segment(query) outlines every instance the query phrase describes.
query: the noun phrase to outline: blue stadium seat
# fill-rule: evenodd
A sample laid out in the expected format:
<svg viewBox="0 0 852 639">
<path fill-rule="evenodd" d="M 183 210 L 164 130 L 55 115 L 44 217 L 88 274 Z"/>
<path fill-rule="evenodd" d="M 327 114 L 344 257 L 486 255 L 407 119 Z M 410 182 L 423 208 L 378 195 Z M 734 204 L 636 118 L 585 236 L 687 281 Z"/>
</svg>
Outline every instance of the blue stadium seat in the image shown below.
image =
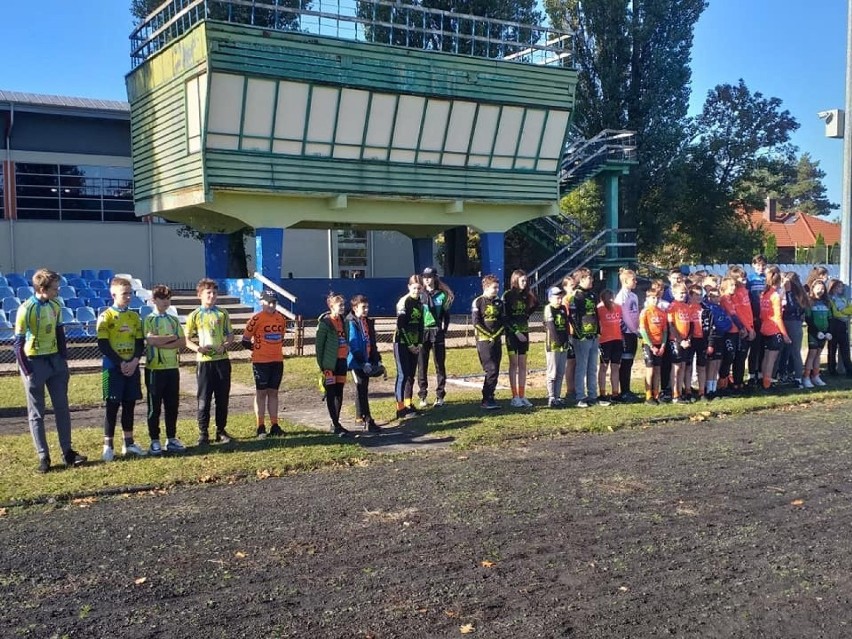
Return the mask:
<svg viewBox="0 0 852 639">
<path fill-rule="evenodd" d="M 140 313 L 141 319 L 145 320 L 144 319 L 153 312 L 154 309 L 150 306 L 146 304 L 146 305 L 141 308 Z"/>
<path fill-rule="evenodd" d="M 131 299 L 128 307 L 133 310 L 139 311 L 146 305 L 146 301 L 134 295 Z"/>
<path fill-rule="evenodd" d="M 26 269 L 23 275 L 29 283 L 30 282 L 36 271 L 36 269 Z"/>
<path fill-rule="evenodd" d="M 0 309 L 0 321 L 4 321 L 2 322 L 8 321 L 7 316 L 4 310 Z"/>
<path fill-rule="evenodd" d="M 114 304 L 112 298 L 107 296 L 102 298 L 92 299 L 88 305 L 94 308 L 99 307 L 110 307 Z"/>
<path fill-rule="evenodd" d="M 81 323 L 84 324 L 91 322 L 96 322 L 97 318 L 94 309 L 88 306 L 84 306 L 76 309 L 76 320 Z"/>
<path fill-rule="evenodd" d="M 66 307 L 72 310 L 76 310 L 78 308 L 85 306 L 85 301 L 79 298 L 74 297 L 72 298 L 64 299 Z"/>
<path fill-rule="evenodd" d="M 17 312 L 18 307 L 20 306 L 20 302 L 17 297 L 11 296 L 7 296 L 2 299 L 2 303 L 0 306 L 8 315 L 11 310 Z"/>
<path fill-rule="evenodd" d="M 75 289 L 83 289 L 88 288 L 87 282 L 78 276 L 69 275 L 67 278 L 67 285 L 75 287 Z"/>
<path fill-rule="evenodd" d="M 17 273 L 8 273 L 6 277 L 8 284 L 12 289 L 22 286 L 28 286 L 29 282 L 21 275 Z"/>
<path fill-rule="evenodd" d="M 97 314 L 98 316 L 110 308 L 110 305 L 102 305 L 97 308 Z"/>
<path fill-rule="evenodd" d="M 68 286 L 68 282 L 67 278 L 63 275 L 60 275 L 59 280 L 60 287 L 61 286 Z"/>
<path fill-rule="evenodd" d="M 11 325 L 7 326 L 4 324 L 0 324 L 0 343 L 11 344 L 14 340 L 14 329 Z"/>
<path fill-rule="evenodd" d="M 100 295 L 96 293 L 90 289 L 86 288 L 76 288 L 77 297 L 88 301 L 89 299 L 94 298 L 100 298 Z"/>
<path fill-rule="evenodd" d="M 34 294 L 34 289 L 30 286 L 18 286 L 16 290 L 16 296 L 21 300 L 26 300 Z"/>
<path fill-rule="evenodd" d="M 81 272 L 81 276 L 84 280 L 91 281 L 98 279 L 96 270 L 90 269 L 82 269 Z"/>
<path fill-rule="evenodd" d="M 71 324 L 76 322 L 74 311 L 66 307 L 62 307 L 60 314 L 60 320 L 62 324 Z"/>
<path fill-rule="evenodd" d="M 84 327 L 80 324 L 76 322 L 72 322 L 63 325 L 64 331 L 67 338 L 74 339 L 88 338 L 89 336 L 86 331 Z"/>
<path fill-rule="evenodd" d="M 102 269 L 98 271 L 98 280 L 108 283 L 113 278 L 115 274 L 112 269 Z"/>
<path fill-rule="evenodd" d="M 66 300 L 66 306 L 67 304 L 67 300 L 78 297 L 77 296 L 75 287 L 60 285 L 59 290 L 59 296 Z"/>
<path fill-rule="evenodd" d="M 0 299 L 8 297 L 16 297 L 15 292 L 13 289 L 7 286 L 0 286 Z"/>
<path fill-rule="evenodd" d="M 8 287 L 8 281 L 4 276 L 0 275 L 0 287 Z"/>
<path fill-rule="evenodd" d="M 98 291 L 104 291 L 109 289 L 109 285 L 102 280 L 92 280 L 88 282 L 88 284 L 90 289 Z"/>
</svg>

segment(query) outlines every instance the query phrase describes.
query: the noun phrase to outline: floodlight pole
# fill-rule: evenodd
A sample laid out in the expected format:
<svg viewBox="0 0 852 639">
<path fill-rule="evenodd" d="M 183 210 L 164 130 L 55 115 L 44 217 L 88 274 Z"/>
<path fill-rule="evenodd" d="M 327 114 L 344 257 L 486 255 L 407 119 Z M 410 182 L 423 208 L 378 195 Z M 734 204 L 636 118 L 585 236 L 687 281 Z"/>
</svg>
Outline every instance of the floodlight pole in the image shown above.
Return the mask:
<svg viewBox="0 0 852 639">
<path fill-rule="evenodd" d="M 847 48 L 845 94 L 845 113 L 843 137 L 843 169 L 842 192 L 841 221 L 841 252 L 840 277 L 848 288 L 852 280 L 852 0 L 847 1 Z"/>
</svg>

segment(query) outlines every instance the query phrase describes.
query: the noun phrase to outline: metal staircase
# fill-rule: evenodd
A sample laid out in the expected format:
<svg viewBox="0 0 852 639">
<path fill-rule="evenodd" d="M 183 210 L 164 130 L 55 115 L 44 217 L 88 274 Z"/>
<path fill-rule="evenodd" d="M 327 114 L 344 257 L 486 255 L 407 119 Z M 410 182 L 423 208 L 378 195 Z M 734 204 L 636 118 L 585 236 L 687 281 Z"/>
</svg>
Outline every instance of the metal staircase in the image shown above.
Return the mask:
<svg viewBox="0 0 852 639">
<path fill-rule="evenodd" d="M 636 136 L 634 131 L 605 129 L 590 139 L 579 139 L 569 142 L 563 155 L 559 179 L 560 193 L 564 194 L 589 179 L 610 168 L 622 169 L 626 165 L 636 164 Z"/>
<path fill-rule="evenodd" d="M 548 259 L 528 274 L 530 284 L 540 299 L 545 299 L 547 289 L 551 286 L 560 284 L 563 277 L 576 269 L 584 266 L 598 268 L 602 268 L 620 266 L 635 259 L 636 229 L 605 229 L 589 238 L 580 235 L 574 238 Z"/>
</svg>

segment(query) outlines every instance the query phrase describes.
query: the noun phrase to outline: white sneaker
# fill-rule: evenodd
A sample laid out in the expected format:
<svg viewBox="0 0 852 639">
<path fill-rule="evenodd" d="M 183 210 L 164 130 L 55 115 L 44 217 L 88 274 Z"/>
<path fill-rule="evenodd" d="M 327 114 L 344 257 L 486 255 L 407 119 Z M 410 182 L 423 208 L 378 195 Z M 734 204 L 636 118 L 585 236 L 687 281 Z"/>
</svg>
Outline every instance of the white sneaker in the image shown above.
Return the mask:
<svg viewBox="0 0 852 639">
<path fill-rule="evenodd" d="M 163 449 L 159 440 L 152 440 L 149 451 L 149 454 L 155 456 L 163 454 Z"/>
<path fill-rule="evenodd" d="M 102 455 L 102 461 L 108 462 L 113 461 L 114 457 L 114 450 L 111 446 L 104 445 Z"/>
<path fill-rule="evenodd" d="M 146 452 L 135 442 L 128 445 L 124 444 L 122 447 L 122 455 L 126 456 L 131 455 L 137 456 L 141 457 L 146 455 Z"/>
<path fill-rule="evenodd" d="M 436 398 L 434 405 L 435 407 L 439 407 L 444 406 L 445 401 L 444 398 Z"/>
<path fill-rule="evenodd" d="M 521 397 L 520 399 L 524 407 L 533 407 L 533 404 L 525 397 Z"/>
<path fill-rule="evenodd" d="M 815 375 L 812 379 L 813 384 L 818 387 L 823 387 L 828 385 L 821 379 L 820 375 Z"/>
<path fill-rule="evenodd" d="M 418 403 L 418 408 L 423 409 L 428 408 L 428 403 L 426 399 L 420 399 Z"/>
<path fill-rule="evenodd" d="M 524 407 L 524 403 L 522 401 L 520 397 L 513 397 L 510 402 L 510 406 L 516 408 L 520 408 Z"/>
<path fill-rule="evenodd" d="M 802 381 L 802 387 L 807 389 L 811 389 L 814 388 L 814 385 L 809 377 L 804 377 Z"/>
</svg>

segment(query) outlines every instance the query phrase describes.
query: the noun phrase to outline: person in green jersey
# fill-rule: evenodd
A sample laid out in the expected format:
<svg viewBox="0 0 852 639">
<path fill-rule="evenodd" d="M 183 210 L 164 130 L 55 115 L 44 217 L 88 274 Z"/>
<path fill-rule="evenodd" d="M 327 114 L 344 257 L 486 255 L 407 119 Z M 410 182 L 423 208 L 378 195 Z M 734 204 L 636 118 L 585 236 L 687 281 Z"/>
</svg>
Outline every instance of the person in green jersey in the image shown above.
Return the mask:
<svg viewBox="0 0 852 639">
<path fill-rule="evenodd" d="M 527 355 L 529 347 L 529 318 L 538 305 L 538 301 L 534 293 L 530 289 L 527 275 L 523 270 L 517 269 L 510 276 L 510 288 L 503 294 L 503 299 L 506 316 L 506 345 L 509 358 L 509 378 L 512 395 L 510 406 L 518 408 L 531 407 L 532 403 L 527 400 L 525 395 L 527 372 Z"/>
<path fill-rule="evenodd" d="M 16 315 L 14 348 L 26 398 L 30 431 L 39 460 L 38 471 L 44 473 L 49 471 L 51 463 L 44 425 L 45 405 L 45 388 L 50 393 L 63 460 L 67 466 L 78 466 L 84 464 L 87 458 L 73 450 L 71 440 L 71 424 L 68 396 L 69 373 L 65 337 L 60 321 L 61 308 L 57 300 L 60 278 L 59 274 L 43 268 L 35 272 L 32 282 L 35 293 L 21 305 Z"/>
<path fill-rule="evenodd" d="M 103 356 L 102 384 L 106 410 L 104 425 L 104 443 L 102 457 L 103 461 L 112 461 L 114 457 L 113 443 L 119 409 L 121 409 L 121 423 L 123 434 L 122 455 L 144 456 L 145 452 L 133 439 L 135 402 L 142 399 L 139 363 L 144 347 L 141 318 L 138 313 L 128 308 L 132 293 L 131 282 L 125 278 L 114 277 L 109 285 L 114 304 L 99 315 L 97 322 L 97 344 Z"/>
<path fill-rule="evenodd" d="M 171 303 L 172 292 L 169 287 L 161 283 L 152 288 L 152 299 L 157 310 L 144 318 L 143 327 L 146 343 L 145 383 L 147 391 L 148 403 L 147 425 L 151 443 L 149 451 L 151 455 L 160 455 L 164 451 L 160 441 L 160 420 L 161 408 L 164 412 L 165 430 L 167 439 L 165 451 L 171 453 L 181 453 L 186 451 L 186 447 L 177 437 L 177 417 L 178 413 L 180 380 L 179 371 L 179 352 L 186 344 L 184 332 L 177 316 L 167 313 Z"/>
<path fill-rule="evenodd" d="M 186 324 L 186 346 L 197 354 L 197 383 L 199 446 L 209 445 L 209 427 L 211 403 L 215 399 L 215 442 L 228 443 L 234 438 L 226 431 L 231 381 L 231 363 L 226 349 L 235 340 L 228 311 L 215 305 L 218 299 L 218 285 L 215 280 L 204 278 L 197 284 L 197 293 L 202 305 L 188 316 Z"/>
</svg>

